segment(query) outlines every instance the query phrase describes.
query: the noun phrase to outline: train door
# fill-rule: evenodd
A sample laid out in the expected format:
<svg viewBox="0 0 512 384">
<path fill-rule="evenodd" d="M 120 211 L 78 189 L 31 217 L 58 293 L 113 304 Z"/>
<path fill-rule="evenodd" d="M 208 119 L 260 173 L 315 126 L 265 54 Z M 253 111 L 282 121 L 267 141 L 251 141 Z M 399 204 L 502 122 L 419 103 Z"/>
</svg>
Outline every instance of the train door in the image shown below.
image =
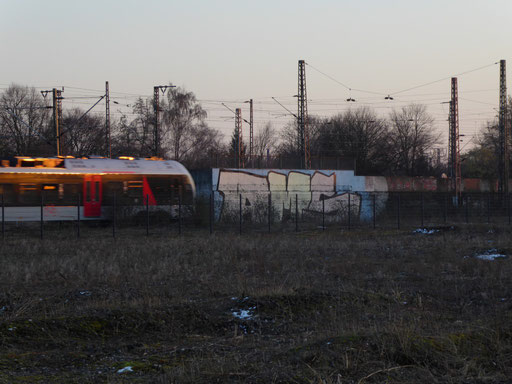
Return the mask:
<svg viewBox="0 0 512 384">
<path fill-rule="evenodd" d="M 83 195 L 84 217 L 100 217 L 101 215 L 102 192 L 101 175 L 84 175 Z"/>
</svg>

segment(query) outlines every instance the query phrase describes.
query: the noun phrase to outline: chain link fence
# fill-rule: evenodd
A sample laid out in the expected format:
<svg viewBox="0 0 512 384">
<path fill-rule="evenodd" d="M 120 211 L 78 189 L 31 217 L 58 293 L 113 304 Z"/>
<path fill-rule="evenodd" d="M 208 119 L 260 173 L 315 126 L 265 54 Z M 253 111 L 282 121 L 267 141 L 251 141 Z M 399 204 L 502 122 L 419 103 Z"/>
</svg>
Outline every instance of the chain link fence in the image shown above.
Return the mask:
<svg viewBox="0 0 512 384">
<path fill-rule="evenodd" d="M 511 194 L 485 193 L 469 193 L 456 197 L 449 193 L 401 192 L 360 192 L 352 191 L 339 195 L 335 199 L 322 195 L 319 201 L 311 202 L 311 194 L 299 193 L 287 193 L 285 199 L 278 194 L 257 192 L 257 197 L 251 192 L 230 194 L 229 198 L 213 191 L 208 198 L 197 199 L 193 204 L 183 201 L 180 196 L 154 196 L 159 205 L 151 205 L 149 196 L 139 199 L 127 199 L 114 195 L 104 196 L 101 211 L 102 218 L 85 217 L 83 202 L 78 194 L 75 205 L 62 206 L 46 203 L 43 193 L 39 206 L 22 207 L 7 203 L 0 194 L 1 216 L 1 237 L 5 238 L 17 231 L 26 231 L 43 239 L 48 231 L 54 232 L 64 228 L 74 231 L 77 237 L 86 236 L 89 228 L 100 228 L 103 233 L 115 238 L 125 231 L 131 235 L 173 234 L 177 235 L 195 232 L 251 234 L 256 233 L 294 232 L 335 230 L 388 229 L 412 230 L 469 224 L 511 225 Z"/>
</svg>

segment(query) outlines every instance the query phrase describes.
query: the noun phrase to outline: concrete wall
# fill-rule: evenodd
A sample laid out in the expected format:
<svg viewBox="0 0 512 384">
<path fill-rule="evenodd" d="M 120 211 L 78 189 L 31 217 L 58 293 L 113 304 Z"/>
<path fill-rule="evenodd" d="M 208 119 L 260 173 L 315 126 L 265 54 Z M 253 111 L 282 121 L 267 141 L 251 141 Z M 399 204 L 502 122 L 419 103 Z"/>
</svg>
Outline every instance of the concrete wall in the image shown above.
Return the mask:
<svg viewBox="0 0 512 384">
<path fill-rule="evenodd" d="M 215 217 L 217 221 L 229 217 L 236 218 L 239 212 L 240 194 L 242 195 L 242 207 L 244 214 L 250 214 L 254 220 L 265 220 L 269 194 L 271 195 L 272 213 L 277 220 L 295 213 L 295 201 L 297 198 L 299 212 L 303 214 L 321 214 L 324 204 L 327 217 L 347 213 L 349 208 L 354 217 L 368 222 L 373 217 L 373 201 L 372 192 L 380 192 L 376 197 L 376 209 L 378 214 L 385 206 L 388 199 L 388 192 L 448 192 L 450 188 L 448 179 L 404 177 L 356 176 L 353 171 L 341 170 L 294 170 L 272 169 L 213 169 L 191 172 L 196 184 L 198 201 L 207 201 L 213 191 Z M 464 192 L 491 192 L 496 190 L 495 183 L 477 179 L 466 179 L 463 183 L 466 187 Z"/>
</svg>

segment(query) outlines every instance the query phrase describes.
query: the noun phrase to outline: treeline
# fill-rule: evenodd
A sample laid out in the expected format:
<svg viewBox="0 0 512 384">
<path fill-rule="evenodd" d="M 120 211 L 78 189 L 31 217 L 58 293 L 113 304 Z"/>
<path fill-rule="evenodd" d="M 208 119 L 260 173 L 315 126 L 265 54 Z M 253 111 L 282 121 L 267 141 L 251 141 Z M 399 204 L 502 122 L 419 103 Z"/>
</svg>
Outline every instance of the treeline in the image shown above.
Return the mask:
<svg viewBox="0 0 512 384">
<path fill-rule="evenodd" d="M 310 116 L 308 127 L 311 156 L 316 157 L 354 159 L 358 175 L 377 175 L 440 176 L 447 171 L 446 158 L 440 163 L 432 160 L 432 149 L 440 146 L 447 147 L 435 129 L 434 120 L 424 105 L 413 104 L 394 110 L 385 118 L 379 117 L 373 109 L 366 107 L 354 108 L 329 118 Z M 167 158 L 178 160 L 190 168 L 208 167 L 213 165 L 212 159 L 233 158 L 237 141 L 234 132 L 230 140 L 226 140 L 220 132 L 207 126 L 207 114 L 193 93 L 179 87 L 169 89 L 160 100 L 159 129 L 159 141 L 155 144 L 154 129 L 155 120 L 153 100 L 140 98 L 133 104 L 131 113 L 111 121 L 111 146 L 112 156 L 130 155 L 138 157 L 152 157 L 157 150 Z M 39 92 L 33 88 L 16 85 L 12 85 L 0 94 L 0 157 L 6 158 L 18 155 L 33 156 L 53 156 L 55 152 L 55 135 L 51 110 Z M 93 114 L 77 108 L 64 110 L 61 122 L 61 153 L 74 156 L 93 155 L 104 155 L 108 153 L 104 115 Z M 462 155 L 463 177 L 496 178 L 497 160 L 497 121 L 487 123 L 474 142 L 472 149 Z M 296 125 L 292 120 L 282 131 L 275 130 L 269 122 L 255 131 L 253 155 L 261 159 L 267 157 L 297 157 L 298 138 Z M 248 157 L 247 134 L 242 147 L 242 156 Z"/>
</svg>

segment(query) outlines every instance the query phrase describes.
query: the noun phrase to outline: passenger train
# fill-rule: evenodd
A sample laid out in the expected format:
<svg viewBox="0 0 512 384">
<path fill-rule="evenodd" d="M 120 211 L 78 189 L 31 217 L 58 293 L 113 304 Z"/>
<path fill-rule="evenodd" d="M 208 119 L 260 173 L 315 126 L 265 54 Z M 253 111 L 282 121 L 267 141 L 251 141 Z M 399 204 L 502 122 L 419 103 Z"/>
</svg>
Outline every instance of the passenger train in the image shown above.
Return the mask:
<svg viewBox="0 0 512 384">
<path fill-rule="evenodd" d="M 75 220 L 79 218 L 87 220 L 109 219 L 112 215 L 112 205 L 129 207 L 134 211 L 150 208 L 160 208 L 171 213 L 172 207 L 180 204 L 192 206 L 195 194 L 195 187 L 193 179 L 185 167 L 177 161 L 154 159 L 137 159 L 130 157 L 122 157 L 118 159 L 98 158 L 72 158 L 68 157 L 46 158 L 18 157 L 10 160 L 2 160 L 0 168 L 0 203 L 3 207 L 4 221 L 33 221 L 41 219 L 41 206 L 45 221 Z"/>
</svg>

